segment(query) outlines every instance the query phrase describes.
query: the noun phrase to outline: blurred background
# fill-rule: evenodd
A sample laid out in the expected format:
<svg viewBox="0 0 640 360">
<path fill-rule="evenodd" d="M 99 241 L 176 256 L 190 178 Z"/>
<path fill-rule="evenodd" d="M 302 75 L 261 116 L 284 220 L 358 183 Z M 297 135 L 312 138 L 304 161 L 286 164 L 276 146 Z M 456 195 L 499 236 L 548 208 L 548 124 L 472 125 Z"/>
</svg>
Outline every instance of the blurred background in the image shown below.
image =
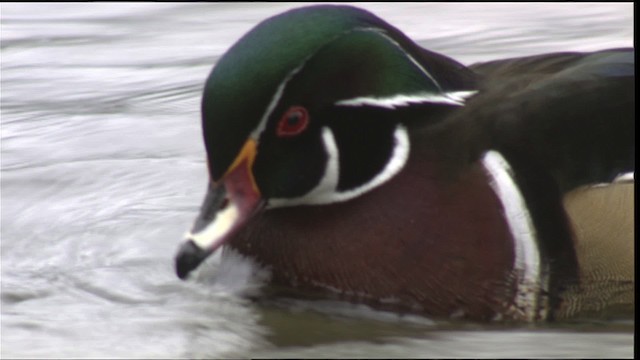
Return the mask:
<svg viewBox="0 0 640 360">
<path fill-rule="evenodd" d="M 178 281 L 173 270 L 173 254 L 198 210 L 206 185 L 206 168 L 200 128 L 199 108 L 201 88 L 214 63 L 242 34 L 267 17 L 304 4 L 292 3 L 4 3 L 0 5 L 1 73 L 1 354 L 2 358 L 124 357 L 149 358 L 225 357 L 633 357 L 634 321 L 586 321 L 548 325 L 480 325 L 436 321 L 418 316 L 401 316 L 343 303 L 287 300 L 251 301 L 246 295 L 256 295 L 260 276 L 246 259 L 211 257 L 198 278 L 188 282 Z M 633 3 L 357 3 L 402 30 L 425 47 L 466 63 L 556 51 L 585 51 L 633 45 Z"/>
</svg>

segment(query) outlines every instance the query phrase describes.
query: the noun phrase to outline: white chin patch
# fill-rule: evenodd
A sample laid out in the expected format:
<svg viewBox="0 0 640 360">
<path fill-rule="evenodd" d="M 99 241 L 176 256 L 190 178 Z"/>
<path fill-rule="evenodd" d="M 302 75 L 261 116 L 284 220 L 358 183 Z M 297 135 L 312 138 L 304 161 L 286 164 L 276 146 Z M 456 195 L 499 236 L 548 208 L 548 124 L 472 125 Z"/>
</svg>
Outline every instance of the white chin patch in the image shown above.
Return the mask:
<svg viewBox="0 0 640 360">
<path fill-rule="evenodd" d="M 482 162 L 490 178 L 490 185 L 503 205 L 504 215 L 513 238 L 515 255 L 514 272 L 518 282 L 518 286 L 515 301 L 514 315 L 529 321 L 545 318 L 547 306 L 540 295 L 547 288 L 546 271 L 541 270 L 541 260 L 536 237 L 536 231 L 523 197 L 515 181 L 512 170 L 509 164 L 499 152 L 491 150 L 484 154 Z"/>
<path fill-rule="evenodd" d="M 341 202 L 357 197 L 381 185 L 390 179 L 400 171 L 404 166 L 409 156 L 410 144 L 407 129 L 402 125 L 398 125 L 394 132 L 394 147 L 390 158 L 383 170 L 368 182 L 358 187 L 344 191 L 338 191 L 338 185 L 340 172 L 339 151 L 332 131 L 327 127 L 322 128 L 322 139 L 328 159 L 325 168 L 324 175 L 316 187 L 306 194 L 300 197 L 295 198 L 269 199 L 268 208 L 298 205 L 308 205 L 325 204 Z"/>
<path fill-rule="evenodd" d="M 225 238 L 225 237 L 229 232 L 237 221 L 240 214 L 238 206 L 230 201 L 226 208 L 218 212 L 214 221 L 208 224 L 206 227 L 195 233 L 189 232 L 184 237 L 191 240 L 202 249 L 208 249 L 218 244 L 215 243 Z"/>
</svg>

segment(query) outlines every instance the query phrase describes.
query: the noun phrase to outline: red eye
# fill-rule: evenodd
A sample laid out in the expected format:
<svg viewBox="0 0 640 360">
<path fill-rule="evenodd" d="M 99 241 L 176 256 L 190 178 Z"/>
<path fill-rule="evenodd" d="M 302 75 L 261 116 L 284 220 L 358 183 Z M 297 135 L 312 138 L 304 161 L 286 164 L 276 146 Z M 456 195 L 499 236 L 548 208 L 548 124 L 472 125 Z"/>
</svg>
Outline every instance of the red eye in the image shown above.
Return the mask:
<svg viewBox="0 0 640 360">
<path fill-rule="evenodd" d="M 307 111 L 304 107 L 298 106 L 291 106 L 285 113 L 278 123 L 276 132 L 278 136 L 283 137 L 288 137 L 295 136 L 301 133 L 305 130 L 308 125 L 309 121 L 309 116 Z"/>
</svg>

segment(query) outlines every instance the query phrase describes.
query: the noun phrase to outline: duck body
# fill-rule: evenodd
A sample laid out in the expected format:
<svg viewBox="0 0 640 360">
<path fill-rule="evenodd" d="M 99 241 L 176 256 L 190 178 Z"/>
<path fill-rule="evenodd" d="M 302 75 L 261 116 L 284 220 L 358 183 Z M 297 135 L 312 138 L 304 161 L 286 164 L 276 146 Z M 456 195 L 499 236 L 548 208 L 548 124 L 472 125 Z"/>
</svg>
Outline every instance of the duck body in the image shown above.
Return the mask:
<svg viewBox="0 0 640 360">
<path fill-rule="evenodd" d="M 488 183 L 489 178 L 479 164 L 472 165 L 455 176 L 442 176 L 437 167 L 432 168 L 413 162 L 410 157 L 404 174 L 353 201 L 317 206 L 284 207 L 267 211 L 257 216 L 247 228 L 230 241 L 229 246 L 271 268 L 274 283 L 283 287 L 312 292 L 330 291 L 344 298 L 398 311 L 418 311 L 440 316 L 473 314 L 475 318 L 490 319 L 516 305 L 506 300 L 513 299 L 517 286 L 513 267 L 514 251 L 512 238 L 507 224 L 497 210 L 502 206 Z M 527 309 L 532 317 L 534 309 Z"/>
<path fill-rule="evenodd" d="M 485 321 L 501 319 L 532 321 L 579 316 L 583 311 L 597 312 L 614 305 L 633 312 L 633 235 L 632 213 L 633 179 L 612 182 L 620 174 L 633 173 L 635 148 L 634 49 L 614 49 L 591 53 L 563 53 L 494 61 L 467 67 L 418 46 L 399 31 L 365 10 L 343 6 L 313 6 L 284 13 L 261 23 L 233 46 L 212 71 L 203 94 L 203 128 L 211 178 L 201 213 L 176 257 L 177 272 L 181 279 L 223 244 L 269 268 L 275 286 L 300 293 L 337 297 L 390 310 Z M 603 183 L 599 190 L 616 192 L 615 196 L 593 194 L 590 185 Z M 609 249 L 606 262 L 592 250 L 599 247 Z M 615 241 L 604 236 L 608 227 L 618 227 Z M 590 230 L 587 226 L 595 216 L 603 223 Z"/>
</svg>

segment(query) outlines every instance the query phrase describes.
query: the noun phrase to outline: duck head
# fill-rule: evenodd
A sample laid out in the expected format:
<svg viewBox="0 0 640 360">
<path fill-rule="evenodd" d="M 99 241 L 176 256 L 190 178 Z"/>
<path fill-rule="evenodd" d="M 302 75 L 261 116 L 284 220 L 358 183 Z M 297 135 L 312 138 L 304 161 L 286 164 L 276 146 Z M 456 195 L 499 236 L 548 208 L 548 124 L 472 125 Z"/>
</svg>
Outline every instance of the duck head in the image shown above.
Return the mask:
<svg viewBox="0 0 640 360">
<path fill-rule="evenodd" d="M 263 21 L 233 45 L 214 67 L 205 84 L 202 101 L 202 124 L 210 178 L 206 195 L 198 217 L 176 256 L 176 269 L 179 277 L 184 278 L 206 258 L 227 241 L 257 213 L 275 207 L 308 205 L 313 206 L 352 200 L 384 183 L 402 171 L 411 150 L 409 131 L 416 116 L 407 116 L 414 107 L 439 109 L 454 108 L 463 104 L 464 98 L 474 93 L 475 82 L 473 74 L 457 62 L 419 47 L 398 30 L 367 11 L 347 6 L 313 6 L 289 11 Z"/>
</svg>

